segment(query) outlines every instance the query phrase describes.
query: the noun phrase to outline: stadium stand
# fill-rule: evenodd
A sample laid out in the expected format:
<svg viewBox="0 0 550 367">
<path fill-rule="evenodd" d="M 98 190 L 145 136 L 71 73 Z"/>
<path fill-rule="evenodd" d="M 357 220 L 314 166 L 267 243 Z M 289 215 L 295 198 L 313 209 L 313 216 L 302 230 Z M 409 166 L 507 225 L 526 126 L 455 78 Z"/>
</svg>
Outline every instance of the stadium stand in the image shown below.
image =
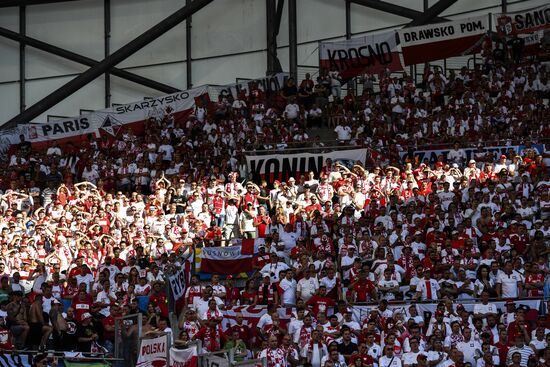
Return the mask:
<svg viewBox="0 0 550 367">
<path fill-rule="evenodd" d="M 168 332 L 173 344 L 183 349 L 200 339 L 204 353 L 233 349 L 235 362 L 264 357 L 268 367 L 298 366 L 327 367 L 451 367 L 533 367 L 550 365 L 548 298 L 549 289 L 550 179 L 547 165 L 550 154 L 549 64 L 532 57 L 505 55 L 486 48 L 480 63 L 445 74 L 427 64 L 420 84 L 405 74 L 396 78 L 388 71 L 360 76 L 361 94 L 356 96 L 353 88 L 341 91 L 338 73 L 325 70 L 296 82 L 290 77 L 276 96 L 253 87 L 235 97 L 222 94 L 208 106 L 197 105 L 191 115 L 183 117 L 169 113 L 148 119 L 144 135 L 125 129 L 112 140 L 90 136 L 82 144 L 56 144 L 41 150 L 23 139 L 11 148 L 2 166 L 0 214 L 0 349 L 115 354 L 115 346 L 124 338 L 130 354 L 136 354 L 138 337 Z M 265 156 L 292 151 L 324 151 L 332 145 L 345 149 L 368 148 L 365 165 L 327 160 L 318 172 L 302 172 L 302 176 L 272 179 L 253 175 L 246 163 L 246 154 Z M 170 276 L 184 269 L 189 282 L 178 300 Z M 230 253 L 236 258 L 217 257 L 216 251 Z M 313 136 L 331 134 L 331 142 Z M 142 315 L 138 333 L 137 313 Z"/>
</svg>

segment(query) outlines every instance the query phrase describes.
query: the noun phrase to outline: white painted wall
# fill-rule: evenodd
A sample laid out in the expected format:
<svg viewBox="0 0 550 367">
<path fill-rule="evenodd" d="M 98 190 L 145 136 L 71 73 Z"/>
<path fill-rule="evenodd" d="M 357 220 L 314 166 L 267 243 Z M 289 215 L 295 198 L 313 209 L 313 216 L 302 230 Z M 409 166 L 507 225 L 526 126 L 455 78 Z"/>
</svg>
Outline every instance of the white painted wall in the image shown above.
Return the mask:
<svg viewBox="0 0 550 367">
<path fill-rule="evenodd" d="M 265 74 L 266 54 L 265 0 L 215 0 L 193 17 L 192 29 L 193 85 L 234 83 L 235 78 L 257 77 Z M 81 0 L 72 2 L 27 7 L 27 35 L 97 60 L 104 58 L 103 0 Z M 185 23 L 182 23 L 117 66 L 132 72 L 182 89 L 186 87 Z M 317 44 L 320 39 L 343 39 L 345 32 L 345 9 L 343 0 L 297 0 L 298 24 L 298 64 L 316 66 L 318 62 Z M 111 51 L 116 50 L 182 6 L 185 0 L 112 0 Z M 67 82 L 87 67 L 27 47 L 26 78 L 26 106 L 30 106 Z M 19 113 L 19 48 L 17 43 L 0 38 L 0 125 Z M 75 116 L 80 109 L 99 109 L 104 107 L 104 78 L 99 78 L 34 120 L 45 121 L 47 115 Z M 358 34 L 393 28 L 408 23 L 408 19 L 352 4 L 352 33 Z M 157 96 L 161 93 L 115 77 L 111 77 L 112 103 L 126 103 L 139 100 L 146 96 Z M 444 12 L 444 16 L 455 18 L 500 11 L 501 0 L 460 0 Z M 280 60 L 284 69 L 288 69 L 288 11 L 286 1 L 278 40 Z M 9 8 L 0 10 L 0 26 L 18 31 L 18 9 Z M 544 4 L 544 0 L 512 1 L 508 8 L 512 11 Z M 399 5 L 422 11 L 424 0 L 385 0 Z M 438 0 L 428 0 L 428 6 L 432 5 Z"/>
</svg>

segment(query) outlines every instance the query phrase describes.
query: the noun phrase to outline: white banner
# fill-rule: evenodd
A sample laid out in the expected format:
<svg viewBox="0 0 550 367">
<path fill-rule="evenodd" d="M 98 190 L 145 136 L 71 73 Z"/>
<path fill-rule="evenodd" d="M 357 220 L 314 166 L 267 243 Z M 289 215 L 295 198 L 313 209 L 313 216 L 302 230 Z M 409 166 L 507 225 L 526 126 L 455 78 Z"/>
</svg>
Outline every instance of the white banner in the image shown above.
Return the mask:
<svg viewBox="0 0 550 367">
<path fill-rule="evenodd" d="M 180 298 L 184 296 L 189 280 L 189 276 L 190 272 L 185 266 L 182 266 L 176 273 L 168 277 L 169 281 L 175 300 L 179 300 Z"/>
<path fill-rule="evenodd" d="M 489 30 L 488 17 L 487 15 L 477 17 L 461 19 L 454 21 L 438 23 L 420 26 L 408 28 L 402 28 L 398 30 L 401 46 L 406 47 L 426 44 L 430 44 L 435 42 L 444 41 L 485 34 Z"/>
<path fill-rule="evenodd" d="M 149 339 L 142 339 L 138 355 L 137 367 L 167 367 L 168 343 L 168 335 L 164 335 L 155 338 Z"/>
<path fill-rule="evenodd" d="M 249 90 L 257 88 L 262 91 L 268 93 L 278 93 L 284 86 L 290 75 L 289 73 L 279 73 L 267 77 L 247 80 L 237 83 L 230 84 L 222 86 L 209 86 L 210 89 L 215 89 L 217 93 L 225 96 L 232 95 L 235 99 L 241 92 L 245 91 L 247 95 Z"/>
<path fill-rule="evenodd" d="M 0 352 L 0 367 L 31 367 L 33 358 L 31 355 L 6 353 L 6 354 Z"/>
<path fill-rule="evenodd" d="M 257 181 L 264 178 L 269 184 L 276 180 L 286 181 L 291 177 L 297 178 L 301 174 L 305 174 L 310 171 L 314 172 L 317 177 L 325 163 L 326 159 L 330 158 L 334 162 L 338 162 L 347 167 L 350 168 L 357 162 L 364 164 L 366 159 L 367 149 L 341 150 L 322 153 L 275 154 L 271 155 L 262 155 L 246 156 L 248 168 L 253 180 Z"/>
<path fill-rule="evenodd" d="M 177 349 L 173 347 L 170 350 L 170 367 L 197 367 L 198 363 L 198 355 L 196 345 L 186 349 Z"/>
<path fill-rule="evenodd" d="M 213 355 L 206 355 L 201 358 L 202 362 L 200 367 L 229 367 L 229 362 L 228 358 L 225 358 Z"/>
</svg>

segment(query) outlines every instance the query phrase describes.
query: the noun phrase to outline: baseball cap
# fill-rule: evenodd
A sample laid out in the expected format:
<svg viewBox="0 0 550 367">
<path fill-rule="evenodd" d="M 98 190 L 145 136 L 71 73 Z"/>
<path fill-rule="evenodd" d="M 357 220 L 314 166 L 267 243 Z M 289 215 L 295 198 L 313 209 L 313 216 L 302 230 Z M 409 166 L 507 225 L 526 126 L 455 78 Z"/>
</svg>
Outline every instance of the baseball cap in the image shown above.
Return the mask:
<svg viewBox="0 0 550 367">
<path fill-rule="evenodd" d="M 82 314 L 81 317 L 81 321 L 86 320 L 84 319 L 92 318 L 92 315 L 88 312 L 86 312 Z"/>
</svg>

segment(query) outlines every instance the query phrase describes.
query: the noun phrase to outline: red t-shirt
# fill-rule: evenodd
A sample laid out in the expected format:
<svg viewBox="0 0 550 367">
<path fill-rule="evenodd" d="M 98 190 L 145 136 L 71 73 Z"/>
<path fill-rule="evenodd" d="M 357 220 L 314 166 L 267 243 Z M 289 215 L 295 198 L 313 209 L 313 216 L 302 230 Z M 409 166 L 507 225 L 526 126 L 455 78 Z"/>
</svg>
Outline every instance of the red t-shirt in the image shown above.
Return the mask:
<svg viewBox="0 0 550 367">
<path fill-rule="evenodd" d="M 92 305 L 92 301 L 88 300 L 81 301 L 77 299 L 79 297 L 75 297 L 72 302 L 71 307 L 74 309 L 75 313 L 75 319 L 80 323 L 82 314 L 87 313 L 85 312 L 91 313 Z"/>
<path fill-rule="evenodd" d="M 160 312 L 163 317 L 168 317 L 168 303 L 167 298 L 165 293 L 157 293 L 159 294 L 151 295 L 149 298 L 151 304 Z"/>
<path fill-rule="evenodd" d="M 313 295 L 306 303 L 308 305 L 313 306 L 313 310 L 312 310 L 314 315 L 318 315 L 321 312 L 327 313 L 328 307 L 332 307 L 336 306 L 336 304 L 334 300 L 326 296 Z"/>
<path fill-rule="evenodd" d="M 369 280 L 367 279 L 363 281 L 358 281 L 354 286 L 354 288 L 353 288 L 356 293 L 356 302 L 367 302 L 370 297 L 371 292 L 375 289 L 375 288 L 374 284 Z"/>
<path fill-rule="evenodd" d="M 113 326 L 113 328 L 115 324 L 115 320 L 112 316 L 108 316 L 102 320 L 103 330 L 103 338 L 107 340 L 114 341 L 115 337 L 115 333 L 113 329 L 113 331 L 108 331 L 106 330 L 106 326 Z"/>
</svg>

